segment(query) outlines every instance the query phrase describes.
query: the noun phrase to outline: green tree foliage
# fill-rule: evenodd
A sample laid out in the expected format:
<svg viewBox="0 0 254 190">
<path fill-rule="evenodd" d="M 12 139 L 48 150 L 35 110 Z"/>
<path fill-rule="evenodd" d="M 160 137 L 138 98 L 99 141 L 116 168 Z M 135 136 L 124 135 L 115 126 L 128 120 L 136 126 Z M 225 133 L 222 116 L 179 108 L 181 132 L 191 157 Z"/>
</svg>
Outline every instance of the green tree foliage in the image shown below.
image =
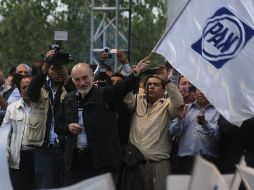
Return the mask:
<svg viewBox="0 0 254 190">
<path fill-rule="evenodd" d="M 89 60 L 90 32 L 90 28 L 89 1 L 77 0 L 61 0 L 62 3 L 67 6 L 67 10 L 60 10 L 56 11 L 60 1 L 56 0 L 52 1 L 44 0 L 28 0 L 24 1 L 12 0 L 2 0 L 0 6 L 0 14 L 3 18 L 0 24 L 0 37 L 1 41 L 0 46 L 0 63 L 4 66 L 5 72 L 12 65 L 16 65 L 22 62 L 30 64 L 39 59 L 41 59 L 41 55 L 48 51 L 48 48 L 50 44 L 54 43 L 53 38 L 54 30 L 67 30 L 69 33 L 69 38 L 68 42 L 63 42 L 64 51 L 72 54 L 76 62 Z"/>
<path fill-rule="evenodd" d="M 54 1 L 46 2 L 35 0 L 20 1 L 16 0 L 2 0 L 0 6 L 0 15 L 2 15 L 2 20 L 0 23 L 0 61 L 3 66 L 6 69 L 12 65 L 16 65 L 22 62 L 27 63 L 41 59 L 40 54 L 42 54 L 48 46 L 50 42 L 51 36 L 51 26 L 47 19 L 48 17 L 55 8 L 56 4 Z"/>
<path fill-rule="evenodd" d="M 76 63 L 82 61 L 89 62 L 90 36 L 90 0 L 1 0 L 0 3 L 0 64 L 4 66 L 5 72 L 12 65 L 16 65 L 22 62 L 30 64 L 42 57 L 40 56 L 48 50 L 48 46 L 53 43 L 53 30 L 67 30 L 69 33 L 69 41 L 63 43 L 64 47 L 64 51 L 72 54 Z M 131 44 L 131 63 L 135 63 L 143 57 L 148 55 L 162 34 L 165 28 L 166 18 L 166 0 L 160 0 L 156 1 L 150 0 L 133 0 L 132 9 L 132 21 Z M 121 18 L 120 28 L 127 32 L 128 23 L 128 19 L 126 15 Z M 61 1 L 67 8 L 62 10 L 56 9 Z M 154 64 L 161 63 L 162 59 L 154 58 Z M 122 0 L 122 5 L 127 4 L 128 0 Z"/>
<path fill-rule="evenodd" d="M 87 62 L 89 61 L 90 51 L 89 53 L 90 45 L 90 10 L 89 5 L 90 1 L 78 0 L 62 0 L 62 4 L 63 2 L 67 7 L 67 11 L 62 11 L 60 14 L 61 16 L 55 19 L 58 19 L 58 23 L 56 24 L 56 28 L 66 29 L 69 33 L 69 39 L 66 45 L 65 49 L 73 55 L 75 62 L 75 63 L 80 62 Z"/>
<path fill-rule="evenodd" d="M 148 56 L 151 51 L 158 41 L 163 33 L 165 29 L 166 22 L 167 16 L 167 0 L 160 0 L 156 1 L 152 0 L 134 0 L 132 6 L 133 10 L 132 19 L 132 23 L 131 30 L 132 28 L 131 37 L 131 58 L 133 63 L 137 63 L 139 59 L 145 56 Z M 164 59 L 160 56 L 156 56 L 156 54 L 153 54 L 152 59 L 152 65 L 162 64 Z"/>
</svg>

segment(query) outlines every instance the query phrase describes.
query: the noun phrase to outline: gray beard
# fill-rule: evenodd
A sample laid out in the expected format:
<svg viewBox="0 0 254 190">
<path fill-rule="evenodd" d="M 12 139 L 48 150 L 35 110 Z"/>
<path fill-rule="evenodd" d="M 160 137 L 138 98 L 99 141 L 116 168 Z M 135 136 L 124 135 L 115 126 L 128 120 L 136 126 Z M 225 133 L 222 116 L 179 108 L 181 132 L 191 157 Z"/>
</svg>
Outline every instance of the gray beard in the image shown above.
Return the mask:
<svg viewBox="0 0 254 190">
<path fill-rule="evenodd" d="M 83 89 L 79 89 L 78 91 L 81 95 L 83 97 L 87 95 L 90 91 L 92 87 L 92 86 L 84 90 Z"/>
</svg>

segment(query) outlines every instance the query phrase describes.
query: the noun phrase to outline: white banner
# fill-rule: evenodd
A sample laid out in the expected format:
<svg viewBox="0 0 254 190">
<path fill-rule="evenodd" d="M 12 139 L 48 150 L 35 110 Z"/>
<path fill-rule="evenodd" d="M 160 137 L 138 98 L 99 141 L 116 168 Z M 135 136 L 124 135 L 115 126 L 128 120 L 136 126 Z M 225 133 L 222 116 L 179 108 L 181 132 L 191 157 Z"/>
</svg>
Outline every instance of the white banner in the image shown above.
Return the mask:
<svg viewBox="0 0 254 190">
<path fill-rule="evenodd" d="M 213 190 L 229 190 L 229 188 L 225 180 L 216 167 L 211 163 L 198 156 L 197 156 L 195 161 L 189 187 L 189 190 L 204 190 L 208 189 Z"/>
<path fill-rule="evenodd" d="M 0 183 L 1 187 L 0 189 L 7 190 L 11 190 L 13 189 L 10 178 L 9 174 L 8 157 L 8 138 L 10 130 L 10 128 L 6 127 L 0 127 Z"/>
<path fill-rule="evenodd" d="M 237 170 L 239 171 L 240 175 L 243 180 L 245 186 L 247 190 L 253 190 L 254 188 L 254 168 L 253 168 L 246 166 L 237 166 Z"/>
<path fill-rule="evenodd" d="M 226 119 L 235 124 L 240 126 L 243 121 L 253 116 L 254 110 L 254 80 L 253 76 L 254 70 L 254 59 L 253 55 L 254 43 L 254 0 L 248 0 L 240 1 L 238 0 L 189 0 L 176 21 L 165 33 L 155 47 L 153 51 L 163 55 L 179 72 L 185 76 L 198 88 L 205 94 L 208 99 Z"/>
<path fill-rule="evenodd" d="M 190 185 L 191 177 L 193 176 L 187 175 L 169 175 L 167 178 L 167 190 L 188 190 L 188 189 Z M 234 177 L 234 175 L 232 174 L 226 174 L 221 176 L 223 177 L 228 186 L 229 185 L 231 184 Z M 234 190 L 236 189 L 231 189 L 230 187 L 230 190 Z M 239 184 L 237 189 L 238 190 L 239 188 Z M 200 186 L 203 187 L 203 185 Z"/>
<path fill-rule="evenodd" d="M 168 0 L 167 18 L 167 26 L 171 26 L 181 11 L 184 7 L 184 6 L 188 0 Z"/>
</svg>

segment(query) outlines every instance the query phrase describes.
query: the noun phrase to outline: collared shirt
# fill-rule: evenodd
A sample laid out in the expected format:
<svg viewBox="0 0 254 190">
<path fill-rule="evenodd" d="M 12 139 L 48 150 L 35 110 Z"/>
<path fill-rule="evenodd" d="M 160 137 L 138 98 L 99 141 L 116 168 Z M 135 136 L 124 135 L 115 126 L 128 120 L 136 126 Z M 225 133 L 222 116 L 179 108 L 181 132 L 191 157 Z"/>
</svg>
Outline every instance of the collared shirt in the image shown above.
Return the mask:
<svg viewBox="0 0 254 190">
<path fill-rule="evenodd" d="M 53 101 L 51 102 L 50 100 L 50 104 L 52 112 L 52 121 L 50 130 L 49 139 L 50 144 L 55 144 L 58 140 L 58 136 L 55 132 L 54 130 L 55 126 L 54 112 L 53 109 L 54 111 L 53 105 L 54 107 L 54 103 L 53 103 L 55 98 L 56 92 L 57 94 L 57 89 L 53 88 L 52 83 L 52 82 L 47 75 L 46 82 L 47 86 L 51 89 Z"/>
<path fill-rule="evenodd" d="M 12 103 L 17 101 L 17 100 L 21 99 L 21 96 L 18 88 L 15 88 L 12 92 L 7 101 L 9 106 L 11 103 L 12 105 Z"/>
<path fill-rule="evenodd" d="M 29 111 L 30 113 L 28 106 L 25 105 L 23 99 L 20 99 L 7 107 L 6 115 L 5 116 L 2 124 L 1 127 L 6 128 L 10 128 L 11 132 L 9 138 L 9 166 L 12 168 L 19 169 L 20 157 L 20 150 L 24 148 L 23 144 L 22 143 L 26 137 L 26 131 L 25 129 L 27 126 Z"/>
<path fill-rule="evenodd" d="M 187 156 L 200 155 L 216 157 L 218 156 L 218 140 L 219 134 L 217 121 L 219 117 L 219 112 L 210 104 L 205 107 L 202 111 L 207 121 L 207 126 L 202 126 L 197 123 L 197 116 L 201 114 L 201 110 L 197 103 L 187 104 L 187 113 L 183 119 L 178 119 L 178 118 L 171 122 L 170 127 L 170 131 L 173 135 L 180 136 L 180 140 L 178 150 L 178 156 Z"/>
<path fill-rule="evenodd" d="M 77 136 L 77 148 L 86 148 L 88 146 L 88 142 L 87 137 L 85 131 L 83 119 L 83 106 L 82 108 L 83 102 L 79 96 L 79 95 L 78 91 L 76 94 L 79 98 L 78 99 L 78 120 L 79 118 L 78 122 L 80 126 L 82 129 L 81 133 Z"/>
<path fill-rule="evenodd" d="M 144 155 L 145 159 L 158 161 L 169 158 L 171 147 L 170 135 L 167 129 L 167 124 L 169 120 L 175 117 L 176 113 L 176 109 L 183 101 L 182 97 L 175 85 L 174 86 L 171 82 L 168 86 L 169 94 L 170 98 L 162 98 L 158 100 L 151 106 L 147 106 L 147 102 L 144 96 L 137 95 L 137 97 L 131 93 L 130 93 L 125 97 L 124 101 L 128 107 L 134 111 L 132 118 L 131 124 L 131 128 L 129 137 L 129 141 L 137 147 Z"/>
</svg>

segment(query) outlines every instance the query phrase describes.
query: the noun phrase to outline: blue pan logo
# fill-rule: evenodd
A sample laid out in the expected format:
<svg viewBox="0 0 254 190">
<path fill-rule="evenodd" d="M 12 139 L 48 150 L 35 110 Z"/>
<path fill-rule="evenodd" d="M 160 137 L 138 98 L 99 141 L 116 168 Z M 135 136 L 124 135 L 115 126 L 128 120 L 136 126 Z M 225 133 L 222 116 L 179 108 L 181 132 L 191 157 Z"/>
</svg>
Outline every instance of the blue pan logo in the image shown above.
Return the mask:
<svg viewBox="0 0 254 190">
<path fill-rule="evenodd" d="M 208 61 L 218 69 L 222 67 L 225 63 L 236 56 L 243 49 L 246 44 L 254 34 L 254 30 L 247 25 L 236 17 L 232 12 L 225 8 L 221 8 L 211 17 L 207 19 L 203 29 L 202 36 L 199 40 L 192 45 L 192 49 L 193 49 L 204 57 Z"/>
</svg>

